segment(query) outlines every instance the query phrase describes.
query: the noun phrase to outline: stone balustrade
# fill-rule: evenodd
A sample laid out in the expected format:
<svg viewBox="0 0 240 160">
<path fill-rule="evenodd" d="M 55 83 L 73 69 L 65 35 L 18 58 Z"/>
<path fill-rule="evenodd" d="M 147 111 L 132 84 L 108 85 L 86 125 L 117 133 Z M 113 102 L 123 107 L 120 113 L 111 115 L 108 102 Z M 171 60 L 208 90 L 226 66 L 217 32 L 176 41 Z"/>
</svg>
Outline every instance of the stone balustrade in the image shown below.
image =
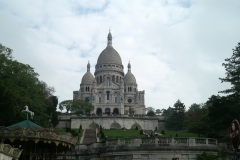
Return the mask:
<svg viewBox="0 0 240 160">
<path fill-rule="evenodd" d="M 106 146 L 115 145 L 129 145 L 138 146 L 146 144 L 166 145 L 171 146 L 217 146 L 218 144 L 217 140 L 216 139 L 208 138 L 203 138 L 191 137 L 187 138 L 175 137 L 176 138 L 168 137 L 162 137 L 158 138 L 146 138 L 124 139 L 117 139 L 107 140 L 106 142 Z"/>
<path fill-rule="evenodd" d="M 207 138 L 195 137 L 182 138 L 184 137 L 161 137 L 159 138 L 152 137 L 148 138 L 127 138 L 109 139 L 103 142 L 95 143 L 88 145 L 79 145 L 75 146 L 75 150 L 66 154 L 70 157 L 74 157 L 76 159 L 89 159 L 93 158 L 94 160 L 109 159 L 139 160 L 145 160 L 143 159 L 154 160 L 158 159 L 165 160 L 169 160 L 177 156 L 181 160 L 196 160 L 198 155 L 202 154 L 204 152 L 217 155 L 220 152 L 227 156 L 231 154 L 231 151 L 226 144 L 220 143 L 220 145 L 216 139 Z"/>
</svg>

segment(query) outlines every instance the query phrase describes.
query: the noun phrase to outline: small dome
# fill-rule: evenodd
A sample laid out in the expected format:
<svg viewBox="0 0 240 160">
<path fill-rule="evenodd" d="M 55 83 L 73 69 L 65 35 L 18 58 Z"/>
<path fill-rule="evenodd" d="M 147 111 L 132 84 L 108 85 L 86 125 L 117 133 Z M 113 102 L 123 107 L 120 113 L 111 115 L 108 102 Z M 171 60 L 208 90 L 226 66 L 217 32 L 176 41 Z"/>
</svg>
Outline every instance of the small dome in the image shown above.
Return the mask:
<svg viewBox="0 0 240 160">
<path fill-rule="evenodd" d="M 93 82 L 95 78 L 94 77 L 90 71 L 90 64 L 88 61 L 87 67 L 87 71 L 82 78 L 81 84 L 92 84 L 92 82 Z"/>
<path fill-rule="evenodd" d="M 108 40 L 107 47 L 101 52 L 99 56 L 97 61 L 97 65 L 104 64 L 115 64 L 122 65 L 122 61 L 120 56 L 118 52 L 112 47 L 112 36 L 110 32 L 109 33 L 107 38 Z"/>
<path fill-rule="evenodd" d="M 131 73 L 131 70 L 130 72 L 128 71 L 129 72 L 125 75 L 124 79 L 124 83 L 127 84 L 136 84 L 136 80 L 135 76 Z"/>
<path fill-rule="evenodd" d="M 135 77 L 131 72 L 131 65 L 129 61 L 128 67 L 128 71 L 126 75 L 124 77 L 124 83 L 127 84 L 138 84 L 136 82 L 136 78 Z"/>
<path fill-rule="evenodd" d="M 87 72 L 87 74 L 86 72 L 82 78 L 81 84 L 92 84 L 94 80 L 94 76 L 90 73 L 92 72 Z"/>
</svg>

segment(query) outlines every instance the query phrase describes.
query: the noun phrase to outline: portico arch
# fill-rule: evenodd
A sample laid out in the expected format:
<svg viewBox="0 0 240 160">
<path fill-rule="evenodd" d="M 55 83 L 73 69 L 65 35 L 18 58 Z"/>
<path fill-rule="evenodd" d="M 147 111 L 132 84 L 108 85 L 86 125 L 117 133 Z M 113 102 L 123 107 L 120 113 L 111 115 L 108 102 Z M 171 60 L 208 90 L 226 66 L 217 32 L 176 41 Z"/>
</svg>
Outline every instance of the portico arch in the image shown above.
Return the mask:
<svg viewBox="0 0 240 160">
<path fill-rule="evenodd" d="M 121 125 L 118 123 L 115 122 L 111 124 L 110 129 L 121 129 Z"/>
<path fill-rule="evenodd" d="M 98 124 L 93 122 L 93 124 L 92 122 L 89 126 L 90 129 L 94 129 L 99 128 L 99 125 Z"/>
<path fill-rule="evenodd" d="M 132 125 L 131 128 L 132 129 L 136 129 L 137 126 L 138 130 L 142 129 L 142 127 L 138 124 L 136 123 Z"/>
</svg>

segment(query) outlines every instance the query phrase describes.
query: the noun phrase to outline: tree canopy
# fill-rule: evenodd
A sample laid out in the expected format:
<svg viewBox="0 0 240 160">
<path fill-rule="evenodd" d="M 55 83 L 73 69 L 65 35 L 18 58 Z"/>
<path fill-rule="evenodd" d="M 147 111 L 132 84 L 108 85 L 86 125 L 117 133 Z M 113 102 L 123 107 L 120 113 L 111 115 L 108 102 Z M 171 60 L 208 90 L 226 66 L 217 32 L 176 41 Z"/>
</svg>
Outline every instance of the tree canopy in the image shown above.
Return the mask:
<svg viewBox="0 0 240 160">
<path fill-rule="evenodd" d="M 59 104 L 59 108 L 61 111 L 66 110 L 66 113 L 69 113 L 69 111 L 73 112 L 77 114 L 90 114 L 90 112 L 94 110 L 94 106 L 90 103 L 83 100 L 77 99 L 75 100 L 65 100 L 63 101 Z"/>
<path fill-rule="evenodd" d="M 223 91 L 220 92 L 223 93 L 229 94 L 234 97 L 239 98 L 240 94 L 240 43 L 238 43 L 234 50 L 233 48 L 233 53 L 231 57 L 224 60 L 226 61 L 226 62 L 222 64 L 225 68 L 226 70 L 226 77 L 224 78 L 220 78 L 221 82 L 227 82 L 231 83 L 232 87 Z"/>
<path fill-rule="evenodd" d="M 27 118 L 25 114 L 20 111 L 24 110 L 24 106 L 29 106 L 29 110 L 33 111 L 35 113 L 34 120 L 37 124 L 44 126 L 57 125 L 56 114 L 57 97 L 53 97 L 54 88 L 50 87 L 44 82 L 38 79 L 38 75 L 30 65 L 21 63 L 17 61 L 12 58 L 12 51 L 11 49 L 0 44 L 0 125 L 7 126 L 20 121 Z M 54 124 L 49 124 L 49 119 L 50 119 Z"/>
</svg>

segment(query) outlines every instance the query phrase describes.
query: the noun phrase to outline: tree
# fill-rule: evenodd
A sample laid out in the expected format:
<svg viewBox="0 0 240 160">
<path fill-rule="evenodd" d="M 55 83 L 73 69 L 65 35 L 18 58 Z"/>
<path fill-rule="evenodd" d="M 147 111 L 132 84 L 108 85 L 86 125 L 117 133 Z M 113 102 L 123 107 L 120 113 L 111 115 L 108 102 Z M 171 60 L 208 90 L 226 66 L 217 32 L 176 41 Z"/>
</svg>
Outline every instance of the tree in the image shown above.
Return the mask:
<svg viewBox="0 0 240 160">
<path fill-rule="evenodd" d="M 76 99 L 78 100 L 66 100 L 62 101 L 59 105 L 59 109 L 62 111 L 64 109 L 66 109 L 66 113 L 70 112 L 69 111 L 73 112 L 77 114 L 89 114 L 94 110 L 94 106 L 90 103 L 83 100 Z"/>
<path fill-rule="evenodd" d="M 147 113 L 147 116 L 155 116 L 155 112 L 151 110 L 150 109 Z"/>
<path fill-rule="evenodd" d="M 207 106 L 209 111 L 208 116 L 209 120 L 208 123 L 209 127 L 208 134 L 209 137 L 213 137 L 223 139 L 228 139 L 229 137 L 229 126 L 231 123 L 233 119 L 239 119 L 240 117 L 240 100 L 236 100 L 235 98 L 231 96 L 223 97 L 212 95 L 206 103 Z"/>
<path fill-rule="evenodd" d="M 59 104 L 59 108 L 61 111 L 66 110 L 66 113 L 68 113 L 71 109 L 73 101 L 74 100 L 65 100 L 63 101 Z"/>
<path fill-rule="evenodd" d="M 94 106 L 90 103 L 83 100 L 76 99 L 78 100 L 73 100 L 71 111 L 76 113 L 77 114 L 89 114 L 94 110 Z"/>
<path fill-rule="evenodd" d="M 48 109 L 49 105 L 49 97 L 53 96 L 54 88 L 50 87 L 44 82 L 38 79 L 38 75 L 30 65 L 24 64 L 17 61 L 12 58 L 12 50 L 0 44 L 0 125 L 7 126 L 18 122 L 26 118 L 24 114 L 20 111 L 24 110 L 24 106 L 28 105 L 30 110 L 34 112 L 35 114 L 33 121 L 38 124 L 46 127 L 50 126 Z"/>
<path fill-rule="evenodd" d="M 155 114 L 160 115 L 162 113 L 160 109 L 156 109 Z"/>
<path fill-rule="evenodd" d="M 179 100 L 177 100 L 174 105 L 172 109 L 172 114 L 169 118 L 168 120 L 168 124 L 170 128 L 171 129 L 178 130 L 183 128 L 184 116 L 185 111 L 185 107 L 184 103 L 183 103 Z"/>
<path fill-rule="evenodd" d="M 208 115 L 209 111 L 207 106 L 203 104 L 198 104 L 194 103 L 194 105 L 193 103 L 185 114 L 186 115 L 185 117 L 187 125 L 187 127 L 189 131 L 201 134 L 206 134 L 209 129 L 209 125 L 208 124 L 209 120 Z"/>
<path fill-rule="evenodd" d="M 226 71 L 226 77 L 224 78 L 220 78 L 221 82 L 227 82 L 231 83 L 232 87 L 223 91 L 220 92 L 223 93 L 229 94 L 237 98 L 239 98 L 240 96 L 240 43 L 238 43 L 234 50 L 233 48 L 233 53 L 231 57 L 232 58 L 229 58 L 225 59 L 226 63 L 221 64 L 225 67 Z"/>
<path fill-rule="evenodd" d="M 147 107 L 147 116 L 155 116 L 155 109 L 152 107 Z"/>
<path fill-rule="evenodd" d="M 50 121 L 52 126 L 55 127 L 58 123 L 59 122 L 58 117 L 59 113 L 57 112 L 58 98 L 55 96 L 50 96 L 48 99 L 48 107 L 49 105 L 48 110 L 49 119 Z"/>
<path fill-rule="evenodd" d="M 165 120 L 166 126 L 166 128 L 170 129 L 174 128 L 172 127 L 174 122 L 172 118 L 173 112 L 174 112 L 173 107 L 172 109 L 169 105 L 168 109 L 163 109 L 163 114 L 162 114 Z"/>
</svg>

